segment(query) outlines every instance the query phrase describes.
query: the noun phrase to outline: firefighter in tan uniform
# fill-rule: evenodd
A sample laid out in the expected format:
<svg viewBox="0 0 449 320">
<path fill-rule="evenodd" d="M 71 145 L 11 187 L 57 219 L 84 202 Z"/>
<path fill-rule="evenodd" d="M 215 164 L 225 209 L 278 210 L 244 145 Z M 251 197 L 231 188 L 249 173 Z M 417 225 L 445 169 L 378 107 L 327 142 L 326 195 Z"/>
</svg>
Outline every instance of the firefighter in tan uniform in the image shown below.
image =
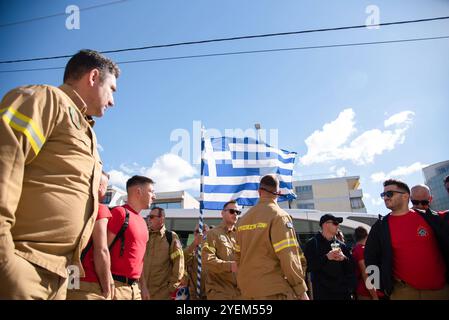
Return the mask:
<svg viewBox="0 0 449 320">
<path fill-rule="evenodd" d="M 197 225 L 194 232 L 194 241 L 183 251 L 184 255 L 185 266 L 185 270 L 182 285 L 188 286 L 190 295 L 190 300 L 207 300 L 206 294 L 205 283 L 207 275 L 207 271 L 203 264 L 202 265 L 200 285 L 200 297 L 198 297 L 197 291 L 198 269 L 198 257 L 201 253 L 201 249 L 204 245 L 209 228 L 207 224 L 204 224 L 203 234 L 199 234 L 199 226 Z"/>
<path fill-rule="evenodd" d="M 261 179 L 259 190 L 260 199 L 258 204 L 250 209 L 240 221 L 237 226 L 237 261 L 239 270 L 238 275 L 238 285 L 244 299 L 267 300 L 275 300 L 282 299 L 291 300 L 295 299 L 308 300 L 305 278 L 300 259 L 300 251 L 291 217 L 277 205 L 277 197 L 279 193 L 279 182 L 275 176 L 269 175 Z"/>
<path fill-rule="evenodd" d="M 144 273 L 146 284 L 146 288 L 142 292 L 148 291 L 149 297 L 143 294 L 143 299 L 160 300 L 171 300 L 176 291 L 179 287 L 184 273 L 184 259 L 182 246 L 176 233 L 171 231 L 167 231 L 165 227 L 165 213 L 163 208 L 155 207 L 151 211 L 147 219 L 149 227 L 149 240 L 147 244 L 144 260 Z"/>
<path fill-rule="evenodd" d="M 66 66 L 63 85 L 59 87 L 35 85 L 16 88 L 6 94 L 0 104 L 0 293 L 0 299 L 65 299 L 68 274 L 67 267 L 73 264 L 72 270 L 79 268 L 79 277 L 85 274 L 80 261 L 80 253 L 90 238 L 98 209 L 98 191 L 102 165 L 98 154 L 95 134 L 92 128 L 92 116 L 101 117 L 107 107 L 113 105 L 113 96 L 119 71 L 115 63 L 94 51 L 84 49 L 72 57 Z"/>
<path fill-rule="evenodd" d="M 235 225 L 241 212 L 238 207 L 236 201 L 230 201 L 224 205 L 222 212 L 223 221 L 220 225 L 214 228 L 207 233 L 207 237 L 202 249 L 202 265 L 207 268 L 206 287 L 207 300 L 235 300 L 240 299 L 240 292 L 237 286 L 237 277 L 236 279 L 237 265 L 235 259 L 235 251 L 236 247 L 235 234 Z"/>
</svg>

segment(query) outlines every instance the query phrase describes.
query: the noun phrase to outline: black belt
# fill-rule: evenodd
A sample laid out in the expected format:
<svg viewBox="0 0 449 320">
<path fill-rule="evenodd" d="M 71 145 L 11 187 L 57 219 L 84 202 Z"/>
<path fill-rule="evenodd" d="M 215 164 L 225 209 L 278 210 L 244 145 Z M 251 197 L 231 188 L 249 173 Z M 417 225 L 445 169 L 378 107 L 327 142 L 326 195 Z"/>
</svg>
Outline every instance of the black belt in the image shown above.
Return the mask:
<svg viewBox="0 0 449 320">
<path fill-rule="evenodd" d="M 112 274 L 113 279 L 115 280 L 129 285 L 133 285 L 137 280 L 137 279 L 128 278 L 126 277 Z"/>
</svg>

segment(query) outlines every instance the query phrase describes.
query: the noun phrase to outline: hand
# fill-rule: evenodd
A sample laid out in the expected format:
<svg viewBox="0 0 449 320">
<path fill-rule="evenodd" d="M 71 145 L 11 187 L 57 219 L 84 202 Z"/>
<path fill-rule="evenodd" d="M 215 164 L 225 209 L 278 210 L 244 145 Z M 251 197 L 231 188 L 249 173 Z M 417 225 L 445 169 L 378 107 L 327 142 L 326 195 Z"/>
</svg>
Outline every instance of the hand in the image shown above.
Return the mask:
<svg viewBox="0 0 449 320">
<path fill-rule="evenodd" d="M 338 250 L 333 250 L 329 251 L 327 255 L 326 255 L 329 260 L 338 261 L 342 261 L 347 258 L 346 257 L 342 252 L 340 249 Z"/>
<path fill-rule="evenodd" d="M 114 297 L 115 293 L 115 285 L 112 281 L 107 289 L 108 290 L 102 290 L 103 297 L 107 299 L 110 297 L 111 301 Z"/>
<path fill-rule="evenodd" d="M 142 286 L 141 291 L 142 300 L 150 300 L 150 295 L 148 290 L 146 286 Z"/>
<path fill-rule="evenodd" d="M 236 273 L 237 273 L 238 269 L 237 263 L 234 261 L 231 263 L 231 272 Z"/>
</svg>

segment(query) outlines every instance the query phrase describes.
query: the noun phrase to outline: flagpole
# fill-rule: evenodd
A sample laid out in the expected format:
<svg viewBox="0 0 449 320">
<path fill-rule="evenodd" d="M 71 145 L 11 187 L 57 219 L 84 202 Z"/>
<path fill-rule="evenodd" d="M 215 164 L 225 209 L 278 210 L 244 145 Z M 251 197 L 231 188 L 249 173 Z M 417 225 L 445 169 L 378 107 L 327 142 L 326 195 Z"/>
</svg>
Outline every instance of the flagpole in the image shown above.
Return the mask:
<svg viewBox="0 0 449 320">
<path fill-rule="evenodd" d="M 204 179 L 204 158 L 205 136 L 205 127 L 203 126 L 201 130 L 201 168 L 200 170 L 201 174 L 200 193 L 199 228 L 199 233 L 203 238 L 204 226 L 204 217 L 203 213 L 204 205 L 204 195 L 203 191 Z M 196 293 L 199 300 L 201 299 L 201 282 L 202 262 L 201 255 L 202 243 L 200 242 L 197 249 L 197 261 L 198 263 L 197 274 Z"/>
</svg>

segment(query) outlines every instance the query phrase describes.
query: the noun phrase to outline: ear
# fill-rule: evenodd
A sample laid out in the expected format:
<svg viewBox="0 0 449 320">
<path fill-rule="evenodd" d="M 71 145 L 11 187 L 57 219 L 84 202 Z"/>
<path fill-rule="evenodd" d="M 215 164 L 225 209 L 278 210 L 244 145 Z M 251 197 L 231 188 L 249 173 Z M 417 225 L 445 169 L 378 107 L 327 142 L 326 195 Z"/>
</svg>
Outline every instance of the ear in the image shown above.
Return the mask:
<svg viewBox="0 0 449 320">
<path fill-rule="evenodd" d="M 433 198 L 431 195 L 429 198 L 429 204 L 432 202 Z"/>
<path fill-rule="evenodd" d="M 99 70 L 95 68 L 96 69 L 92 69 L 89 73 L 89 78 L 88 76 L 89 81 L 89 85 L 92 87 L 97 83 L 100 81 L 100 74 Z"/>
</svg>

